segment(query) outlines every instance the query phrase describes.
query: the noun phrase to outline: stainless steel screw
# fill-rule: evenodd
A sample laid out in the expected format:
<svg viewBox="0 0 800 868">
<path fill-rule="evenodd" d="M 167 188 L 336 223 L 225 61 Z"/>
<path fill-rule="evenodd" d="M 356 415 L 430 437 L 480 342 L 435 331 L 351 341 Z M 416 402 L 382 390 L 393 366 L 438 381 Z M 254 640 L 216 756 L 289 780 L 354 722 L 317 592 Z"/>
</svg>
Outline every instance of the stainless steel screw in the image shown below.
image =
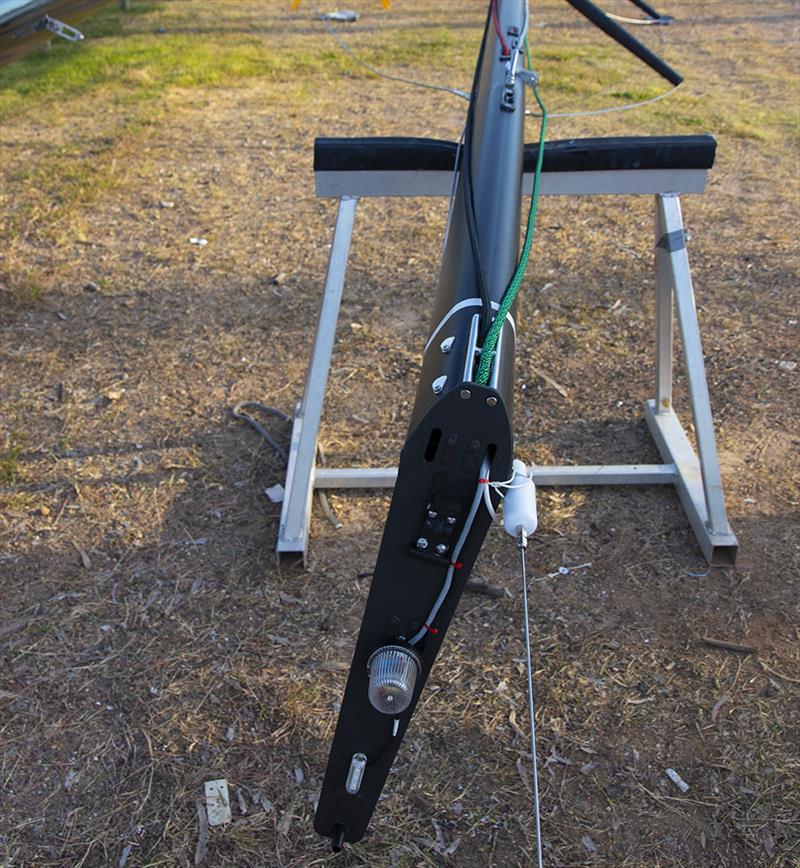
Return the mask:
<svg viewBox="0 0 800 868">
<path fill-rule="evenodd" d="M 494 396 L 490 396 L 486 398 L 486 402 L 485 402 L 487 406 L 492 407 L 496 406 L 498 402 L 496 397 Z"/>
<path fill-rule="evenodd" d="M 416 544 L 417 548 L 423 550 L 427 548 L 429 544 L 427 538 L 419 538 Z"/>
<path fill-rule="evenodd" d="M 469 399 L 471 396 L 471 392 L 470 390 L 465 388 L 460 391 L 460 397 L 465 400 Z"/>
<path fill-rule="evenodd" d="M 444 555 L 447 550 L 447 546 L 444 544 L 438 544 L 435 549 L 437 555 Z"/>
</svg>

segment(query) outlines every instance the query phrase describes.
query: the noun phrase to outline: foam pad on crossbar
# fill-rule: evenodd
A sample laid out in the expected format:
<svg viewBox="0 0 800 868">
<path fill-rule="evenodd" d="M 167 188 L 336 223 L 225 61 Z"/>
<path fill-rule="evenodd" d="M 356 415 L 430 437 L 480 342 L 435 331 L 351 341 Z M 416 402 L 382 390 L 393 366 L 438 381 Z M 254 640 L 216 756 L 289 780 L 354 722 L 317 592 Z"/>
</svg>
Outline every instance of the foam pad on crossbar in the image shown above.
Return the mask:
<svg viewBox="0 0 800 868">
<path fill-rule="evenodd" d="M 716 141 L 710 134 L 697 136 L 619 137 L 575 139 L 546 142 L 543 163 L 543 172 L 562 172 L 671 169 L 710 169 L 714 164 Z M 314 150 L 314 171 L 449 171 L 453 169 L 457 148 L 456 142 L 422 138 L 400 137 L 375 137 L 371 138 L 316 138 Z M 524 155 L 524 169 L 526 173 L 534 171 L 538 145 L 526 144 Z"/>
</svg>

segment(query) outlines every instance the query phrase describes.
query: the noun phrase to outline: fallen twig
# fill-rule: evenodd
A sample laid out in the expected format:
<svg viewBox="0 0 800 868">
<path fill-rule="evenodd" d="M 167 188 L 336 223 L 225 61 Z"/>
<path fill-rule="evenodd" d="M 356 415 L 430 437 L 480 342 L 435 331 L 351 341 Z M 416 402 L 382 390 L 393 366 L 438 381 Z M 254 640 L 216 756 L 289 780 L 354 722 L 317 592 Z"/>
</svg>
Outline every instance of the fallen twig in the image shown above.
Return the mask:
<svg viewBox="0 0 800 868">
<path fill-rule="evenodd" d="M 564 387 L 552 378 L 537 368 L 531 366 L 531 371 L 565 398 L 568 398 L 568 392 Z"/>
<path fill-rule="evenodd" d="M 10 623 L 0 627 L 0 639 L 28 625 L 30 619 L 26 619 Z"/>
<path fill-rule="evenodd" d="M 713 706 L 711 710 L 711 718 L 712 722 L 716 721 L 718 714 L 721 708 L 725 703 L 729 701 L 728 696 L 722 696 Z"/>
<path fill-rule="evenodd" d="M 703 637 L 701 641 L 710 646 L 741 653 L 758 653 L 758 649 L 754 646 L 747 645 L 730 642 L 725 640 L 721 640 L 709 637 Z"/>
<path fill-rule="evenodd" d="M 322 510 L 326 518 L 335 530 L 341 529 L 343 525 L 333 511 L 331 507 L 324 491 L 318 489 L 317 493 Z M 317 450 L 318 454 L 318 461 L 321 466 L 325 466 L 326 461 L 324 452 L 322 446 L 318 444 Z"/>
<path fill-rule="evenodd" d="M 505 593 L 503 589 L 480 579 L 469 579 L 465 586 L 465 590 L 498 598 L 503 597 Z"/>
<path fill-rule="evenodd" d="M 330 506 L 328 499 L 324 492 L 319 489 L 317 492 L 321 508 L 326 518 L 333 527 L 335 529 L 341 529 L 343 526 L 342 522 L 338 519 Z"/>
<path fill-rule="evenodd" d="M 208 851 L 209 829 L 208 818 L 205 806 L 201 799 L 196 799 L 196 806 L 199 828 L 194 862 L 195 866 L 201 865 L 207 856 Z"/>
<path fill-rule="evenodd" d="M 771 668 L 767 664 L 760 660 L 759 663 L 763 670 L 783 680 L 796 684 L 800 684 L 800 679 L 796 679 L 779 672 Z"/>
</svg>

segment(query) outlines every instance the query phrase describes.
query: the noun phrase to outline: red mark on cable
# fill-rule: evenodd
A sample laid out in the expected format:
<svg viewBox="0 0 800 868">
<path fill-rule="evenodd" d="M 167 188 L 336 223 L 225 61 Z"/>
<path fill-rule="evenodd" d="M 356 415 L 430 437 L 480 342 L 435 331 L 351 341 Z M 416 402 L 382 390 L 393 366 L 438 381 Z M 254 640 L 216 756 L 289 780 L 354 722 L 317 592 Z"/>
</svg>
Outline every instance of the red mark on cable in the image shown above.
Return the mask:
<svg viewBox="0 0 800 868">
<path fill-rule="evenodd" d="M 463 564 L 460 562 L 453 562 L 453 565 L 454 569 L 458 570 L 462 569 Z"/>
<path fill-rule="evenodd" d="M 495 29 L 501 45 L 502 56 L 510 56 L 510 50 L 508 44 L 505 40 L 502 30 L 498 12 L 498 0 L 492 0 L 491 7 Z"/>
<path fill-rule="evenodd" d="M 427 631 L 436 636 L 439 632 L 438 628 L 431 627 L 430 625 L 426 624 L 424 624 L 425 627 Z"/>
</svg>

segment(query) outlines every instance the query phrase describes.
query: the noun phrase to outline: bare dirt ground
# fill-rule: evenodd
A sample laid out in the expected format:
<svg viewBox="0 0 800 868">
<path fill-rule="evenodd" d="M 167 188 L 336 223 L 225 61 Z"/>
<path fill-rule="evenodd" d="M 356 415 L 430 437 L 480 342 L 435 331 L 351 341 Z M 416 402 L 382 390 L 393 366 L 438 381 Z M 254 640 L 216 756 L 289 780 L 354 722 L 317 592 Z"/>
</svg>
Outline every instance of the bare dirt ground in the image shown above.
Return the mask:
<svg viewBox="0 0 800 868">
<path fill-rule="evenodd" d="M 283 477 L 280 461 L 253 431 L 228 415 L 234 401 L 251 397 L 290 412 L 301 394 L 336 206 L 313 198 L 312 145 L 315 135 L 402 134 L 457 138 L 465 111 L 457 99 L 368 77 L 351 65 L 314 71 L 292 61 L 282 70 L 205 83 L 175 81 L 150 102 L 124 100 L 111 79 L 61 97 L 21 102 L 0 131 L 1 312 L 0 619 L 0 862 L 16 866 L 183 865 L 244 866 L 508 866 L 529 864 L 533 850 L 519 578 L 512 545 L 499 529 L 490 533 L 475 574 L 510 593 L 499 597 L 466 594 L 366 838 L 336 858 L 313 832 L 312 817 L 353 645 L 388 503 L 384 494 L 344 493 L 330 499 L 344 527 L 334 531 L 315 504 L 309 566 L 274 558 L 279 510 L 262 492 Z M 707 193 L 683 201 L 730 518 L 742 546 L 736 568 L 708 570 L 672 490 L 542 490 L 539 530 L 530 554 L 544 833 L 548 865 L 800 865 L 800 609 L 798 289 L 797 3 L 669 1 L 676 23 L 649 38 L 688 78 L 684 92 L 639 112 L 555 121 L 549 136 L 713 132 L 720 142 Z M 516 422 L 520 457 L 539 462 L 658 461 L 640 415 L 652 387 L 652 201 L 547 199 L 542 203 L 537 240 L 520 312 Z M 321 441 L 331 464 L 394 464 L 414 391 L 436 276 L 445 202 L 372 200 L 360 205 Z M 390 14 L 363 0 L 363 19 L 346 33 L 360 51 L 379 43 L 392 70 L 466 87 L 482 24 L 481 3 L 396 1 Z M 122 26 L 132 33 L 223 39 L 244 33 L 274 57 L 336 56 L 306 5 L 291 14 L 287 3 L 181 1 L 141 10 Z M 552 111 L 625 102 L 593 82 L 627 61 L 560 3 L 541 7 L 532 51 L 542 55 L 543 93 Z M 235 822 L 203 839 L 198 808 L 204 781 L 219 776 L 230 781 Z M 124 82 L 128 94 L 158 84 L 157 72 L 131 63 Z M 756 647 L 749 655 L 708 647 L 704 635 Z M 664 775 L 670 766 L 691 785 L 685 796 Z M 558 70 L 571 62 L 584 75 L 572 85 Z M 678 377 L 677 410 L 688 419 L 688 398 Z M 591 565 L 556 577 L 558 566 Z"/>
</svg>

